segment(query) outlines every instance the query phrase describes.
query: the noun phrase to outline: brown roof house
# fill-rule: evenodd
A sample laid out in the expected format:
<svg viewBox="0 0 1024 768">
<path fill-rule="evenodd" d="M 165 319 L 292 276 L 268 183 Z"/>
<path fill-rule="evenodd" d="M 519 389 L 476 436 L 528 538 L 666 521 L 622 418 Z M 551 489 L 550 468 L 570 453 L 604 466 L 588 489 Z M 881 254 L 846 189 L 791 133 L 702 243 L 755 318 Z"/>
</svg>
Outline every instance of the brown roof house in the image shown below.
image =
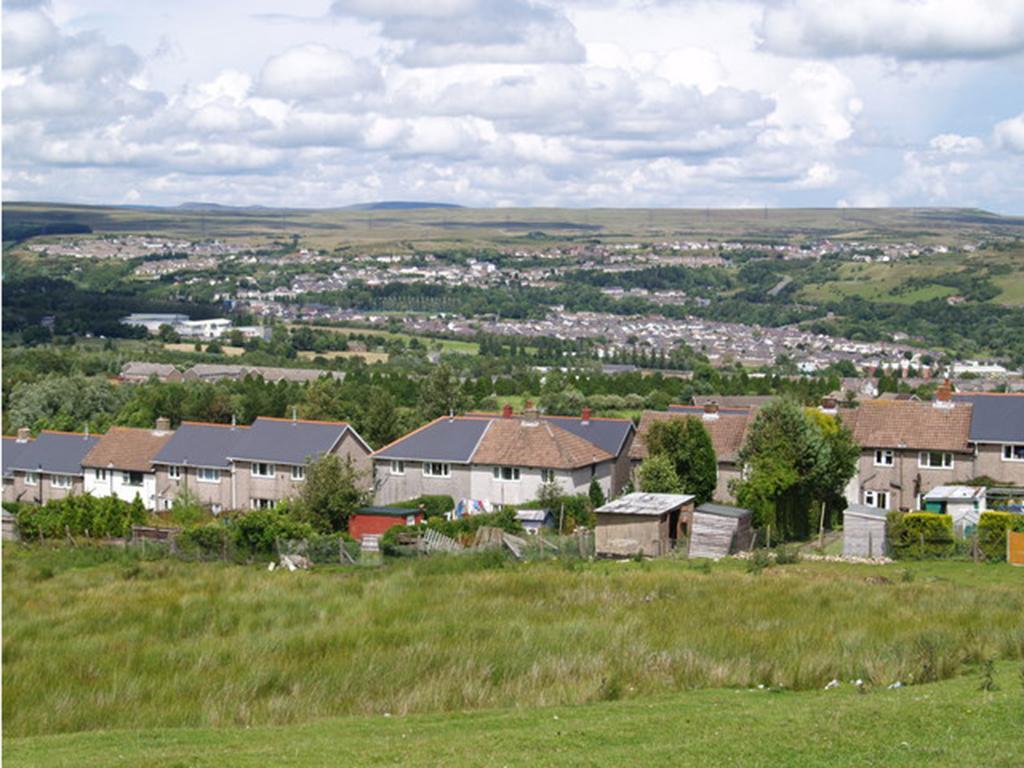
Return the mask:
<svg viewBox="0 0 1024 768">
<path fill-rule="evenodd" d="M 159 418 L 153 430 L 127 427 L 113 427 L 97 441 L 82 460 L 85 491 L 96 497 L 114 496 L 130 502 L 138 495 L 147 509 L 156 510 L 156 475 L 152 460 L 174 435 L 167 418 Z"/>
<path fill-rule="evenodd" d="M 536 499 L 543 484 L 557 483 L 566 494 L 585 493 L 595 478 L 607 498 L 619 494 L 629 475 L 629 447 L 635 429 L 628 419 L 593 419 L 586 408 L 580 418 L 543 416 L 529 406 L 523 414 L 514 414 L 508 406 L 501 414 L 473 414 L 440 418 L 373 453 L 376 504 L 389 504 L 427 494 L 440 494 L 498 505 L 515 505 Z"/>
<path fill-rule="evenodd" d="M 885 509 L 920 510 L 924 495 L 937 486 L 961 483 L 975 476 L 974 450 L 970 443 L 972 404 L 968 402 L 954 402 L 949 386 L 939 388 L 933 402 L 894 400 L 875 400 L 865 402 L 852 411 L 840 411 L 841 418 L 851 427 L 855 441 L 862 447 L 857 473 L 847 492 L 847 502 Z"/>
<path fill-rule="evenodd" d="M 671 405 L 668 411 L 643 411 L 637 434 L 630 450 L 630 458 L 635 469 L 648 455 L 645 439 L 652 423 L 682 418 L 699 418 L 707 429 L 716 455 L 718 472 L 715 494 L 715 499 L 722 501 L 732 501 L 733 497 L 728 485 L 740 476 L 738 455 L 748 428 L 757 413 L 753 409 L 745 407 L 722 408 L 712 401 L 700 406 Z"/>
</svg>

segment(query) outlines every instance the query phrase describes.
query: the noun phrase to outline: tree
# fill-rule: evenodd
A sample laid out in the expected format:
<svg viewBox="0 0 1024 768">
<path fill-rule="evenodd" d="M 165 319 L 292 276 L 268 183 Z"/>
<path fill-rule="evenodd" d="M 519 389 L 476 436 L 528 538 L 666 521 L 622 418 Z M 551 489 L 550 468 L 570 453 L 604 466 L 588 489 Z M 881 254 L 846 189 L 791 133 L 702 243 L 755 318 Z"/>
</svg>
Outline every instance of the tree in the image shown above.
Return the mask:
<svg viewBox="0 0 1024 768">
<path fill-rule="evenodd" d="M 457 413 L 462 410 L 463 402 L 461 387 L 458 378 L 446 362 L 439 363 L 421 385 L 418 404 L 422 419 L 431 420 L 450 413 Z"/>
<path fill-rule="evenodd" d="M 674 464 L 670 458 L 662 453 L 650 457 L 643 461 L 638 469 L 638 483 L 640 491 L 651 493 L 678 493 L 681 489 L 679 478 L 676 472 Z"/>
<path fill-rule="evenodd" d="M 400 429 L 395 401 L 391 394 L 383 388 L 377 387 L 370 390 L 363 425 L 363 435 L 370 444 L 378 447 L 388 444 L 397 438 L 400 433 Z"/>
<path fill-rule="evenodd" d="M 296 515 L 323 532 L 346 530 L 350 514 L 368 502 L 369 493 L 361 487 L 359 473 L 349 458 L 343 459 L 335 454 L 327 454 L 306 466 L 306 478 L 296 506 Z"/>
<path fill-rule="evenodd" d="M 180 341 L 180 336 L 171 324 L 160 324 L 157 335 L 161 342 L 170 343 L 176 343 Z"/>
<path fill-rule="evenodd" d="M 821 502 L 839 509 L 842 503 L 842 492 L 854 472 L 859 451 L 848 429 L 831 416 L 816 411 L 808 412 L 791 399 L 779 399 L 761 409 L 740 452 L 740 461 L 746 476 L 735 487 L 738 503 L 754 510 L 757 525 L 772 525 L 773 535 L 780 539 L 805 538 L 817 527 Z"/>
<path fill-rule="evenodd" d="M 649 455 L 663 455 L 672 461 L 682 492 L 694 495 L 697 505 L 710 501 L 714 496 L 717 480 L 717 461 L 709 433 L 700 419 L 688 416 L 652 423 L 645 440 Z"/>
<path fill-rule="evenodd" d="M 605 496 L 596 477 L 591 479 L 591 481 L 588 491 L 588 495 L 592 508 L 595 510 L 605 504 Z"/>
</svg>

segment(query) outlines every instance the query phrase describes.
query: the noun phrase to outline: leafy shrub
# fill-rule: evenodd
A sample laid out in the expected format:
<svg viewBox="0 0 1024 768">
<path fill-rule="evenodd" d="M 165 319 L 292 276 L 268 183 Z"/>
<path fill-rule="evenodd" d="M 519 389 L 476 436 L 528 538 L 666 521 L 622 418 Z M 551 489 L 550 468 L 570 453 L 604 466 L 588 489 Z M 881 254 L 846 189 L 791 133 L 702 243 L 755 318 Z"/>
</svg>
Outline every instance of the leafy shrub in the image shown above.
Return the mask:
<svg viewBox="0 0 1024 768">
<path fill-rule="evenodd" d="M 182 554 L 200 559 L 214 559 L 222 557 L 228 547 L 229 535 L 226 527 L 221 521 L 188 527 L 176 536 L 176 544 Z"/>
<path fill-rule="evenodd" d="M 442 517 L 455 508 L 455 502 L 452 496 L 445 495 L 424 495 L 417 498 L 399 502 L 391 505 L 399 508 L 418 509 L 422 506 L 426 517 Z"/>
<path fill-rule="evenodd" d="M 782 565 L 798 563 L 801 559 L 798 547 L 789 547 L 781 545 L 774 548 L 775 564 Z"/>
<path fill-rule="evenodd" d="M 889 547 L 895 559 L 919 559 L 949 557 L 956 552 L 952 518 L 948 515 L 935 513 L 917 512 L 912 513 L 890 512 L 887 517 L 887 532 Z"/>
<path fill-rule="evenodd" d="M 981 514 L 977 528 L 978 544 L 980 550 L 989 561 L 1003 561 L 1006 557 L 1006 543 L 1008 531 L 1024 531 L 1024 515 L 1002 512 L 989 511 Z"/>
<path fill-rule="evenodd" d="M 250 511 L 232 519 L 226 520 L 226 524 L 229 529 L 232 542 L 239 553 L 250 556 L 271 554 L 275 552 L 276 541 L 283 540 L 311 539 L 316 533 L 310 524 L 297 521 L 289 515 L 286 510 L 267 509 Z"/>
<path fill-rule="evenodd" d="M 130 536 L 132 525 L 146 523 L 147 515 L 144 506 L 138 497 L 132 502 L 126 502 L 115 497 L 96 497 L 86 494 L 69 496 L 61 499 L 52 500 L 41 506 L 24 504 L 17 509 L 16 516 L 20 532 L 24 538 L 32 539 L 41 536 L 51 538 L 63 537 L 67 531 L 73 536 L 110 537 L 125 537 Z"/>
<path fill-rule="evenodd" d="M 405 533 L 418 533 L 430 528 L 458 541 L 465 543 L 472 539 L 481 527 L 496 527 L 513 534 L 522 534 L 524 530 L 515 515 L 515 510 L 511 508 L 504 508 L 496 512 L 469 516 L 449 521 L 439 517 L 429 518 L 426 522 L 411 526 L 396 526 L 388 530 L 381 538 L 381 547 L 384 554 L 395 555 L 404 553 L 398 543 L 398 536 Z"/>
</svg>

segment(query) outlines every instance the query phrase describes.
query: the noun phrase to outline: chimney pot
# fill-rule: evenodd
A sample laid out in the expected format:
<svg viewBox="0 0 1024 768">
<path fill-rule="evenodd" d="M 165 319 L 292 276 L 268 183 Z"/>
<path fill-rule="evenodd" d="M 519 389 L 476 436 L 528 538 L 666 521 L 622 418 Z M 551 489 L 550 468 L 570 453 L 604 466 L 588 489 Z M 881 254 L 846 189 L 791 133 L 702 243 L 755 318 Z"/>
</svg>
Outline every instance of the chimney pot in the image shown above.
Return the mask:
<svg viewBox="0 0 1024 768">
<path fill-rule="evenodd" d="M 591 417 L 591 408 L 585 406 L 582 410 L 582 419 L 581 419 L 584 424 L 589 424 Z"/>
<path fill-rule="evenodd" d="M 703 409 L 703 420 L 716 420 L 719 416 L 719 405 L 714 402 L 709 402 L 704 404 Z"/>
<path fill-rule="evenodd" d="M 513 413 L 513 407 L 509 404 L 505 404 L 502 408 L 502 418 L 508 419 L 512 417 Z"/>
<path fill-rule="evenodd" d="M 20 427 L 17 431 L 17 442 L 22 443 L 28 442 L 30 439 L 30 432 L 29 428 L 25 427 Z"/>
<path fill-rule="evenodd" d="M 837 409 L 837 402 L 835 398 L 831 397 L 823 397 L 821 401 L 821 410 L 827 412 L 835 412 Z"/>
<path fill-rule="evenodd" d="M 155 425 L 155 430 L 160 433 L 168 432 L 170 429 L 170 422 L 169 418 L 165 417 L 157 417 Z"/>
</svg>

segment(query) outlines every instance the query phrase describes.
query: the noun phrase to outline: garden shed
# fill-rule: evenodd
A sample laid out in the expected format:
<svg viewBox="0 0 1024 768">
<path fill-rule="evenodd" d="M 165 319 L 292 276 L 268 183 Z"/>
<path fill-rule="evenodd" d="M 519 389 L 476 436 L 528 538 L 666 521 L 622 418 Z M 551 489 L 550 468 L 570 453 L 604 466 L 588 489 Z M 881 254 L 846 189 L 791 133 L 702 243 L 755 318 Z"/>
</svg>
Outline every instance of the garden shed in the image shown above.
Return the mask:
<svg viewBox="0 0 1024 768">
<path fill-rule="evenodd" d="M 959 537 L 969 535 L 980 519 L 980 514 L 986 510 L 986 488 L 960 485 L 943 485 L 935 488 L 924 495 L 922 507 L 924 511 L 950 515 L 953 520 L 954 529 Z"/>
<path fill-rule="evenodd" d="M 887 532 L 887 511 L 877 507 L 859 504 L 854 504 L 847 507 L 843 516 L 843 557 L 881 558 L 887 554 L 886 536 Z"/>
<path fill-rule="evenodd" d="M 551 511 L 547 509 L 524 509 L 516 511 L 516 519 L 523 527 L 526 532 L 530 534 L 537 534 L 543 529 L 550 529 L 554 527 L 554 517 Z"/>
<path fill-rule="evenodd" d="M 638 492 L 625 495 L 596 509 L 595 549 L 598 556 L 613 556 L 624 557 L 638 555 L 660 556 L 669 553 L 675 546 L 677 541 L 687 536 L 693 512 L 693 496 L 685 494 L 643 493 Z"/>
<path fill-rule="evenodd" d="M 349 533 L 357 541 L 362 541 L 365 535 L 379 536 L 387 532 L 390 528 L 417 524 L 422 522 L 424 518 L 422 510 L 406 508 L 378 506 L 358 508 L 349 518 Z"/>
<path fill-rule="evenodd" d="M 693 515 L 692 530 L 689 546 L 689 557 L 718 559 L 735 552 L 749 549 L 753 540 L 752 517 L 751 511 L 743 508 L 713 503 L 706 503 L 698 506 Z"/>
</svg>

